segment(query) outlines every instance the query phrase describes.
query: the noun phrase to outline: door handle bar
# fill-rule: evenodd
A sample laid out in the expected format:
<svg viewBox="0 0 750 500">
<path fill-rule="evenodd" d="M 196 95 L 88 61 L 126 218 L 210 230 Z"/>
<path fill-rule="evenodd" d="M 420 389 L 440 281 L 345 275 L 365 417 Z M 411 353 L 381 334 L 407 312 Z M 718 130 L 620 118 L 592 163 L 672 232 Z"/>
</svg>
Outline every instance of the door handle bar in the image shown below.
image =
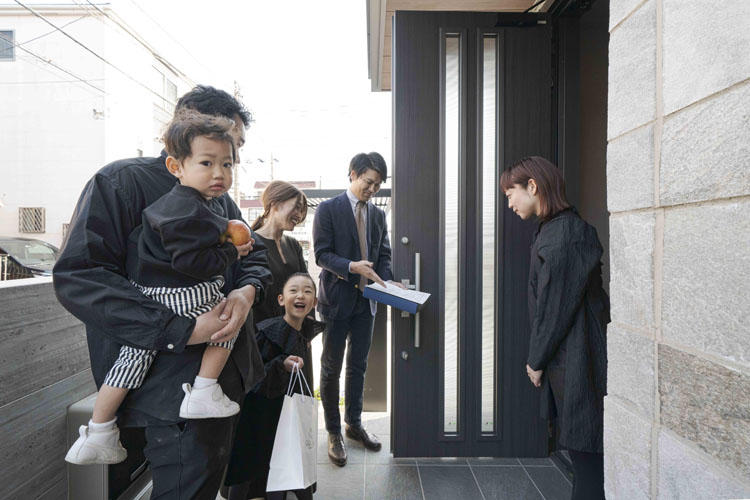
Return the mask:
<svg viewBox="0 0 750 500">
<path fill-rule="evenodd" d="M 421 253 L 415 253 L 415 291 L 421 291 Z M 420 320 L 420 313 L 418 310 L 415 315 L 414 332 L 414 347 L 419 348 L 421 343 Z"/>
</svg>

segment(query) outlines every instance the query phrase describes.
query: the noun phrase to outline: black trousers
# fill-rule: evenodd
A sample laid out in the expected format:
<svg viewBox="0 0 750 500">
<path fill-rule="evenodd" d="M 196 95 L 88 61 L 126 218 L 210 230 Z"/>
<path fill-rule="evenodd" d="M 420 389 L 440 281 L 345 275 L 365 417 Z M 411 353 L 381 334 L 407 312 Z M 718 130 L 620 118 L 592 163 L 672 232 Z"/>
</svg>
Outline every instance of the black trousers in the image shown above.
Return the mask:
<svg viewBox="0 0 750 500">
<path fill-rule="evenodd" d="M 228 493 L 226 497 L 229 500 L 246 500 L 254 498 L 264 498 L 267 500 L 287 500 L 289 491 L 281 491 L 269 492 L 260 495 L 253 493 L 249 493 L 250 482 L 247 482 L 242 484 L 232 486 L 228 489 Z M 292 490 L 291 492 L 297 500 L 312 500 L 314 485 L 308 488 L 300 490 Z"/>
<path fill-rule="evenodd" d="M 215 419 L 191 419 L 185 423 L 162 426 L 151 426 L 146 428 L 146 446 L 144 450 L 153 478 L 153 489 L 151 500 L 181 500 L 196 499 L 215 500 L 221 483 L 231 444 L 233 419 L 229 418 Z"/>
<path fill-rule="evenodd" d="M 364 383 L 368 357 L 371 345 L 375 318 L 371 313 L 370 302 L 359 294 L 353 314 L 349 318 L 338 320 L 322 317 L 327 326 L 323 334 L 323 351 L 321 357 L 320 393 L 325 416 L 326 428 L 329 433 L 341 433 L 341 426 L 339 408 L 339 381 L 345 353 L 347 364 L 345 382 L 345 422 L 350 425 L 357 425 L 361 423 L 361 414 L 363 405 Z"/>
<path fill-rule="evenodd" d="M 309 488 L 302 490 L 292 490 L 297 500 L 313 500 L 313 495 Z M 266 496 L 266 500 L 288 500 L 288 495 L 287 497 L 288 492 L 269 492 Z"/>
<path fill-rule="evenodd" d="M 603 455 L 598 453 L 583 452 L 571 450 L 568 450 L 571 460 L 574 476 L 573 490 L 571 500 L 605 500 L 604 485 Z"/>
<path fill-rule="evenodd" d="M 152 500 L 215 500 L 221 484 L 231 448 L 233 433 L 237 420 L 237 416 L 226 418 L 195 419 L 169 425 L 152 425 L 145 428 L 146 444 L 144 452 L 152 474 L 153 482 Z M 220 378 L 222 388 L 227 396 L 234 401 L 240 401 L 244 396 L 240 374 L 233 362 L 229 361 Z"/>
</svg>

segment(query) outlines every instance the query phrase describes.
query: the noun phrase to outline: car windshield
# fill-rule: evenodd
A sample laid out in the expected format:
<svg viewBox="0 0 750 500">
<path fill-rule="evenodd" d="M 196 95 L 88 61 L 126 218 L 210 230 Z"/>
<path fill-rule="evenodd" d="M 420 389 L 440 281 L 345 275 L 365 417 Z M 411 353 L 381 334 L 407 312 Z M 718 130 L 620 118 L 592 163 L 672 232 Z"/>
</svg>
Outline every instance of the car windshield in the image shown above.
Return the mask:
<svg viewBox="0 0 750 500">
<path fill-rule="evenodd" d="M 2 240 L 0 243 L 0 254 L 4 251 L 8 253 L 24 266 L 28 266 L 49 265 L 54 264 L 58 256 L 58 250 L 50 244 L 41 241 L 33 240 L 29 241 L 23 240 Z"/>
</svg>

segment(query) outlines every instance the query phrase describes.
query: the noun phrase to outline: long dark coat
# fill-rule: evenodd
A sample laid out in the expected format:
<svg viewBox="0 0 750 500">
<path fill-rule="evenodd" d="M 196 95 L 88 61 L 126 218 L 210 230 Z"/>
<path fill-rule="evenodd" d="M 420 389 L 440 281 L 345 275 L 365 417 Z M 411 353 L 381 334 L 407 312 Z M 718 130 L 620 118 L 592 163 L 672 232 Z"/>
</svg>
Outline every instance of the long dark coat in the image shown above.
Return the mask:
<svg viewBox="0 0 750 500">
<path fill-rule="evenodd" d="M 539 226 L 532 249 L 528 291 L 531 323 L 531 333 L 528 363 L 533 370 L 544 370 L 542 390 L 542 416 L 549 419 L 559 418 L 560 445 L 565 448 L 580 451 L 603 453 L 603 398 L 606 393 L 606 325 L 609 321 L 609 300 L 602 286 L 601 271 L 601 259 L 603 252 L 595 229 L 580 218 L 576 210 L 570 207 Z"/>
<path fill-rule="evenodd" d="M 287 235 L 283 236 L 280 243 L 284 258 L 280 254 L 275 241 L 264 237 L 259 234 L 255 233 L 255 239 L 261 243 L 267 250 L 268 265 L 274 281 L 266 288 L 266 299 L 260 304 L 253 308 L 253 319 L 257 330 L 259 324 L 267 319 L 284 315 L 283 308 L 278 303 L 277 296 L 282 293 L 286 281 L 295 273 L 307 273 L 308 269 L 303 254 L 303 250 L 300 244 L 294 237 Z M 312 351 L 309 346 L 302 357 L 306 360 L 302 371 L 308 381 L 313 380 L 314 375 Z M 311 311 L 310 315 L 314 316 L 315 312 Z M 310 332 L 304 332 L 305 335 Z"/>
</svg>

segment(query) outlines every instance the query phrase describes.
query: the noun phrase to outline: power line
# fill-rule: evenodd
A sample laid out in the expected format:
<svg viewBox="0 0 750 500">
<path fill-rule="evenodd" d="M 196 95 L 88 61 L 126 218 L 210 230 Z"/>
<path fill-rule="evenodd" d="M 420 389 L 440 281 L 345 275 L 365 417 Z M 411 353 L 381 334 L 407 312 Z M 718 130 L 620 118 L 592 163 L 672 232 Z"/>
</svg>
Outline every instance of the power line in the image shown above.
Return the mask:
<svg viewBox="0 0 750 500">
<path fill-rule="evenodd" d="M 195 61 L 212 75 L 214 75 L 214 71 L 209 68 L 203 64 L 200 60 L 195 57 L 190 50 L 183 45 L 175 38 L 171 35 L 169 31 L 160 25 L 154 18 L 150 16 L 146 10 L 145 10 L 133 0 L 128 0 L 137 8 L 149 19 L 158 27 L 171 39 L 179 46 Z"/>
<path fill-rule="evenodd" d="M 19 46 L 20 49 L 45 63 L 50 65 L 74 78 L 79 81 L 91 87 L 101 93 L 106 95 L 106 91 L 92 84 L 88 81 L 80 77 L 74 73 L 60 66 L 52 61 L 51 59 L 43 57 L 24 47 Z M 10 43 L 14 42 L 4 35 L 0 34 L 0 37 L 4 39 Z"/>
<path fill-rule="evenodd" d="M 145 89 L 159 98 L 164 100 L 164 97 L 130 75 L 113 64 L 93 50 L 50 21 L 45 17 L 30 7 L 26 5 L 19 0 L 15 0 L 15 2 L 51 26 L 57 29 L 68 38 L 106 64 L 110 66 L 119 72 L 124 76 Z"/>
<path fill-rule="evenodd" d="M 12 48 L 20 47 L 23 45 L 27 44 L 45 37 L 58 31 L 57 29 L 50 31 L 34 38 L 21 42 L 16 43 Z M 67 23 L 62 26 L 62 28 L 66 27 L 70 25 L 87 17 L 87 16 L 82 16 Z"/>
<path fill-rule="evenodd" d="M 95 11 L 85 4 L 76 0 L 71 0 L 74 4 L 87 13 L 87 17 L 91 17 L 103 25 L 111 29 L 116 33 L 120 34 L 113 26 L 102 18 L 102 15 L 109 17 L 106 13 L 90 2 L 87 2 L 96 8 L 99 12 Z M 148 50 L 151 50 L 142 43 L 136 39 L 136 36 L 134 36 L 129 32 L 124 27 L 120 26 L 128 36 L 126 37 L 130 44 L 139 48 L 144 47 Z"/>
<path fill-rule="evenodd" d="M 8 82 L 0 82 L 0 85 L 24 85 L 47 84 L 51 84 L 74 83 L 78 83 L 78 80 L 51 80 L 49 81 L 30 81 Z M 86 80 L 86 82 L 104 81 L 104 79 L 89 79 L 91 80 Z"/>
<path fill-rule="evenodd" d="M 178 77 L 182 78 L 190 86 L 196 85 L 193 79 L 183 72 L 170 62 L 148 43 L 144 37 L 142 36 L 115 13 L 113 13 L 114 17 L 89 0 L 85 0 L 87 3 L 102 15 L 118 26 L 134 40 L 152 54 L 155 58 L 161 62 Z M 73 2 L 83 8 L 86 8 L 84 4 L 74 0 Z M 99 15 L 94 17 L 107 26 L 107 23 L 102 20 Z M 171 37 L 168 32 L 164 32 Z"/>
</svg>

